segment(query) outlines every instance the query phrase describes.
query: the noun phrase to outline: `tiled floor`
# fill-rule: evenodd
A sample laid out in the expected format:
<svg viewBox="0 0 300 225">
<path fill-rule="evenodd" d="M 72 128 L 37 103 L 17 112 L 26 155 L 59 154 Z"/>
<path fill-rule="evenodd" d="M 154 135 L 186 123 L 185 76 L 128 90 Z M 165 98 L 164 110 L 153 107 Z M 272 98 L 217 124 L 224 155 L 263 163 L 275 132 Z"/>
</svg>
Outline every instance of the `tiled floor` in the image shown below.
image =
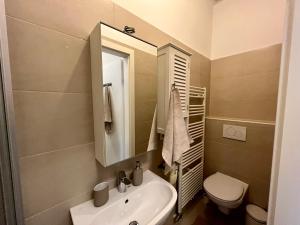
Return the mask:
<svg viewBox="0 0 300 225">
<path fill-rule="evenodd" d="M 244 225 L 244 218 L 245 214 L 243 210 L 241 209 L 234 211 L 228 216 L 225 215 L 220 212 L 215 205 L 208 200 L 207 197 L 202 194 L 200 194 L 195 197 L 195 199 L 188 204 L 185 208 L 183 212 L 183 216 L 181 220 L 175 224 L 171 218 L 165 225 Z"/>
</svg>

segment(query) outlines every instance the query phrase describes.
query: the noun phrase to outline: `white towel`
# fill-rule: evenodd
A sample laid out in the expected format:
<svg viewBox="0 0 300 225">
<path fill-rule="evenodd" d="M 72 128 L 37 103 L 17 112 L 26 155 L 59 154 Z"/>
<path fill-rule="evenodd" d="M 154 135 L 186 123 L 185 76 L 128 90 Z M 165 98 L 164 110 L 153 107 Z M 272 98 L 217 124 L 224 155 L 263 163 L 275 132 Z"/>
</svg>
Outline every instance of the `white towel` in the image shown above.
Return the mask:
<svg viewBox="0 0 300 225">
<path fill-rule="evenodd" d="M 112 112 L 111 97 L 110 88 L 109 86 L 105 86 L 104 89 L 104 117 L 105 129 L 106 133 L 111 133 L 112 129 Z"/>
<path fill-rule="evenodd" d="M 148 151 L 156 150 L 158 147 L 158 142 L 157 125 L 157 105 L 155 108 L 152 124 L 150 134 L 147 150 Z"/>
<path fill-rule="evenodd" d="M 168 118 L 166 126 L 162 152 L 162 156 L 168 167 L 174 168 L 174 163 L 179 160 L 184 152 L 190 148 L 190 139 L 188 133 L 187 127 L 184 119 L 183 114 L 181 107 L 180 97 L 179 92 L 177 88 L 172 88 L 170 96 L 170 101 L 169 105 Z"/>
</svg>

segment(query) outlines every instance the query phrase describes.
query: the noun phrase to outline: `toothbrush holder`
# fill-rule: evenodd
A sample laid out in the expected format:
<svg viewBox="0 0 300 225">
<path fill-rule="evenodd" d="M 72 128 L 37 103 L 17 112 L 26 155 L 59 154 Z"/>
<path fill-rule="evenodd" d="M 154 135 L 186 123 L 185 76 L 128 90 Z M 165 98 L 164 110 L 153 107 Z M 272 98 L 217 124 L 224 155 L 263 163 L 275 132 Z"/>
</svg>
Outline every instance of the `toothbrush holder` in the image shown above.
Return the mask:
<svg viewBox="0 0 300 225">
<path fill-rule="evenodd" d="M 94 201 L 94 205 L 95 207 L 99 207 L 103 205 L 108 201 L 109 197 L 109 183 L 107 182 L 103 182 L 96 185 L 93 190 Z"/>
</svg>

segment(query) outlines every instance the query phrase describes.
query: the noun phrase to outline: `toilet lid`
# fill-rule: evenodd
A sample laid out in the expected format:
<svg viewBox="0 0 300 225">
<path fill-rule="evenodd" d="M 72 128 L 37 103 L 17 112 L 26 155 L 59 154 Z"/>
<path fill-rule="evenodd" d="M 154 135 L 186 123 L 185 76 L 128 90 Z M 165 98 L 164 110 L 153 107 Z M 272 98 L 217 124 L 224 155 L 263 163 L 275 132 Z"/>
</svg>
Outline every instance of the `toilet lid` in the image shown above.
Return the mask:
<svg viewBox="0 0 300 225">
<path fill-rule="evenodd" d="M 261 223 L 266 223 L 267 219 L 267 212 L 263 209 L 255 205 L 251 204 L 250 204 L 246 206 L 247 213 L 255 220 Z"/>
<path fill-rule="evenodd" d="M 204 184 L 203 184 L 206 191 L 210 194 L 221 200 L 226 201 L 235 201 L 239 199 L 242 195 L 244 191 L 243 185 L 235 179 L 221 173 L 218 172 L 205 179 Z"/>
</svg>

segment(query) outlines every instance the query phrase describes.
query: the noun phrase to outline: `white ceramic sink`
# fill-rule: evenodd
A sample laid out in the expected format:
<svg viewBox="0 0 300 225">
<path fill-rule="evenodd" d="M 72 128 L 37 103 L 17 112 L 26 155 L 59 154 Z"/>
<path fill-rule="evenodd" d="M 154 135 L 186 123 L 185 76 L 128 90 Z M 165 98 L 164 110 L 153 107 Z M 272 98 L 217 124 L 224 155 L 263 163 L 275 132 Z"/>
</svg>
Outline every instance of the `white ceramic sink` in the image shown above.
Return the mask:
<svg viewBox="0 0 300 225">
<path fill-rule="evenodd" d="M 132 186 L 128 188 L 126 193 L 119 193 L 116 188 L 109 191 L 109 201 L 104 205 L 100 207 L 94 207 L 93 200 L 88 201 L 72 208 L 71 209 L 71 214 L 74 225 L 128 225 L 133 221 L 137 221 L 139 225 L 164 225 L 174 206 L 177 198 L 177 193 L 174 187 L 164 180 L 150 171 L 148 170 L 144 172 L 144 180 L 142 185 L 136 187 Z"/>
</svg>

